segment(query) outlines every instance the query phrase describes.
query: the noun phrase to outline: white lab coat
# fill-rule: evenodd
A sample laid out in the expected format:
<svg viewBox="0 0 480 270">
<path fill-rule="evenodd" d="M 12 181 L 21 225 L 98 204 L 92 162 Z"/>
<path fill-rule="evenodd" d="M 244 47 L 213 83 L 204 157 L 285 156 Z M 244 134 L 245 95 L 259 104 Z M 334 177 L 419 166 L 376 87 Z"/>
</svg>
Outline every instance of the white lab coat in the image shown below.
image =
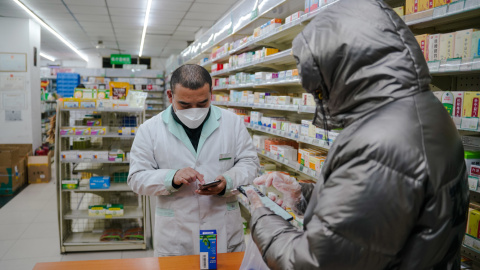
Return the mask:
<svg viewBox="0 0 480 270">
<path fill-rule="evenodd" d="M 167 256 L 199 254 L 199 230 L 217 230 L 217 249 L 219 253 L 244 251 L 243 225 L 238 203 L 234 191 L 238 186 L 251 183 L 256 176 L 259 168 L 259 160 L 250 136 L 241 118 L 229 111 L 212 106 L 210 115 L 204 126 L 196 153 L 182 126 L 173 119 L 170 106 L 167 110 L 147 121 L 139 127 L 130 154 L 130 167 L 128 182 L 133 191 L 141 195 L 156 196 L 154 244 L 156 256 Z M 196 194 L 197 184 L 184 185 L 177 190 L 172 187 L 173 176 L 177 170 L 190 167 L 204 175 L 205 181 L 212 181 L 222 174 L 227 180 L 226 192 L 224 196 L 206 196 Z"/>
</svg>

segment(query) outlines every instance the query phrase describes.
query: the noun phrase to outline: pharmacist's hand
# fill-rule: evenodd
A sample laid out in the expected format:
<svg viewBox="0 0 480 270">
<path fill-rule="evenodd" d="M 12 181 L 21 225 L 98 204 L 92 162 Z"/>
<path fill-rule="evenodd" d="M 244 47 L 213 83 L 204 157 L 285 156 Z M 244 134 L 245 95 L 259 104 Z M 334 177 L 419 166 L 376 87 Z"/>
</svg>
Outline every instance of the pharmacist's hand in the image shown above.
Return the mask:
<svg viewBox="0 0 480 270">
<path fill-rule="evenodd" d="M 204 189 L 200 189 L 196 190 L 196 193 L 200 195 L 217 195 L 223 191 L 225 189 L 226 185 L 226 180 L 223 176 L 219 175 L 215 180 L 220 180 L 221 182 L 215 186 Z"/>
<path fill-rule="evenodd" d="M 252 213 L 255 209 L 259 208 L 264 207 L 264 205 L 261 200 L 258 194 L 253 190 L 250 189 L 246 191 L 247 196 L 250 202 L 250 210 Z"/>
<path fill-rule="evenodd" d="M 189 167 L 188 168 L 184 168 L 180 170 L 178 170 L 174 176 L 174 180 L 173 181 L 175 185 L 179 186 L 183 184 L 189 185 L 194 182 L 198 180 L 200 184 L 204 184 L 204 176 L 195 170 Z"/>
<path fill-rule="evenodd" d="M 254 184 L 259 185 L 264 185 L 267 187 L 273 186 L 274 187 L 283 194 L 283 207 L 295 208 L 298 203 L 302 198 L 301 186 L 294 177 L 289 176 L 279 172 L 274 172 L 269 174 L 264 175 L 254 180 Z"/>
</svg>

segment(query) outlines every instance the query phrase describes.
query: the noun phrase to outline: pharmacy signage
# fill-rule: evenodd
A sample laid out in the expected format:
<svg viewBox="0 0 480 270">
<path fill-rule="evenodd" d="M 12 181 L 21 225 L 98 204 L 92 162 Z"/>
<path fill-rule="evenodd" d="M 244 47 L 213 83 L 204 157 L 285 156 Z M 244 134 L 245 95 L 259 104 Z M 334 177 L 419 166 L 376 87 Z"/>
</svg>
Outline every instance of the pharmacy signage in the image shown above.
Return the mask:
<svg viewBox="0 0 480 270">
<path fill-rule="evenodd" d="M 127 54 L 111 54 L 110 58 L 110 62 L 112 65 L 117 64 L 121 64 L 119 65 L 126 64 L 131 64 L 131 55 Z"/>
</svg>

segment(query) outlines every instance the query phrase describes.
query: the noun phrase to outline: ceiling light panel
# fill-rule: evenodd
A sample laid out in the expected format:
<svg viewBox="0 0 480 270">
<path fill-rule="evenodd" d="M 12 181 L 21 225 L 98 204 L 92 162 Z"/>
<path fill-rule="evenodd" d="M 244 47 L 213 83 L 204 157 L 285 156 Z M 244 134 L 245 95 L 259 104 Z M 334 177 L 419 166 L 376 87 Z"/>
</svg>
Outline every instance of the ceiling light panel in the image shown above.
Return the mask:
<svg viewBox="0 0 480 270">
<path fill-rule="evenodd" d="M 48 31 L 54 35 L 72 50 L 76 53 L 83 59 L 88 62 L 88 57 L 80 52 L 74 45 L 69 42 L 62 36 L 47 24 L 31 10 L 21 2 L 18 0 L 13 0 L 17 5 L 21 7 L 21 8 L 38 22 L 42 27 L 47 29 Z"/>
</svg>

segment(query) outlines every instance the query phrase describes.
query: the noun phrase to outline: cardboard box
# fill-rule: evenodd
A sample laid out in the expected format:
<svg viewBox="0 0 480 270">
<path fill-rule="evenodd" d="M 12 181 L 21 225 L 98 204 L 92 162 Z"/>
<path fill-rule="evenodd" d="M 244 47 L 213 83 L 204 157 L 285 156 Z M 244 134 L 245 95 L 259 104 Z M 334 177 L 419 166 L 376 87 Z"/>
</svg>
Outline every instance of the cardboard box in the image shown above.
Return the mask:
<svg viewBox="0 0 480 270">
<path fill-rule="evenodd" d="M 475 29 L 465 29 L 467 30 L 457 31 L 455 35 L 454 57 L 455 58 L 469 59 L 472 55 L 471 53 L 472 45 L 471 47 L 472 39 L 472 33 L 475 32 Z"/>
<path fill-rule="evenodd" d="M 28 156 L 28 184 L 42 183 L 46 183 L 50 182 L 51 178 L 51 159 L 53 155 L 53 151 L 49 151 L 48 156 Z"/>
<path fill-rule="evenodd" d="M 217 234 L 216 230 L 200 230 L 200 269 L 217 269 Z"/>
<path fill-rule="evenodd" d="M 428 35 L 428 50 L 427 61 L 436 61 L 440 60 L 439 54 L 440 38 L 440 34 L 435 34 L 433 35 Z"/>
<path fill-rule="evenodd" d="M 428 34 L 423 34 L 425 35 L 419 35 L 415 36 L 416 39 L 419 44 L 419 45 L 426 60 L 428 61 Z"/>
<path fill-rule="evenodd" d="M 26 183 L 27 175 L 27 166 L 28 156 L 32 155 L 32 144 L 2 144 L 0 147 L 0 195 L 12 195 L 21 187 Z"/>
<path fill-rule="evenodd" d="M 440 47 L 439 45 L 440 52 L 439 54 L 440 60 L 444 60 L 454 58 L 455 37 L 455 33 L 449 33 L 445 34 L 441 34 L 440 37 Z"/>
<path fill-rule="evenodd" d="M 479 110 L 480 96 L 480 92 L 464 92 L 463 108 L 463 112 L 462 116 L 465 117 L 479 117 Z"/>
</svg>

